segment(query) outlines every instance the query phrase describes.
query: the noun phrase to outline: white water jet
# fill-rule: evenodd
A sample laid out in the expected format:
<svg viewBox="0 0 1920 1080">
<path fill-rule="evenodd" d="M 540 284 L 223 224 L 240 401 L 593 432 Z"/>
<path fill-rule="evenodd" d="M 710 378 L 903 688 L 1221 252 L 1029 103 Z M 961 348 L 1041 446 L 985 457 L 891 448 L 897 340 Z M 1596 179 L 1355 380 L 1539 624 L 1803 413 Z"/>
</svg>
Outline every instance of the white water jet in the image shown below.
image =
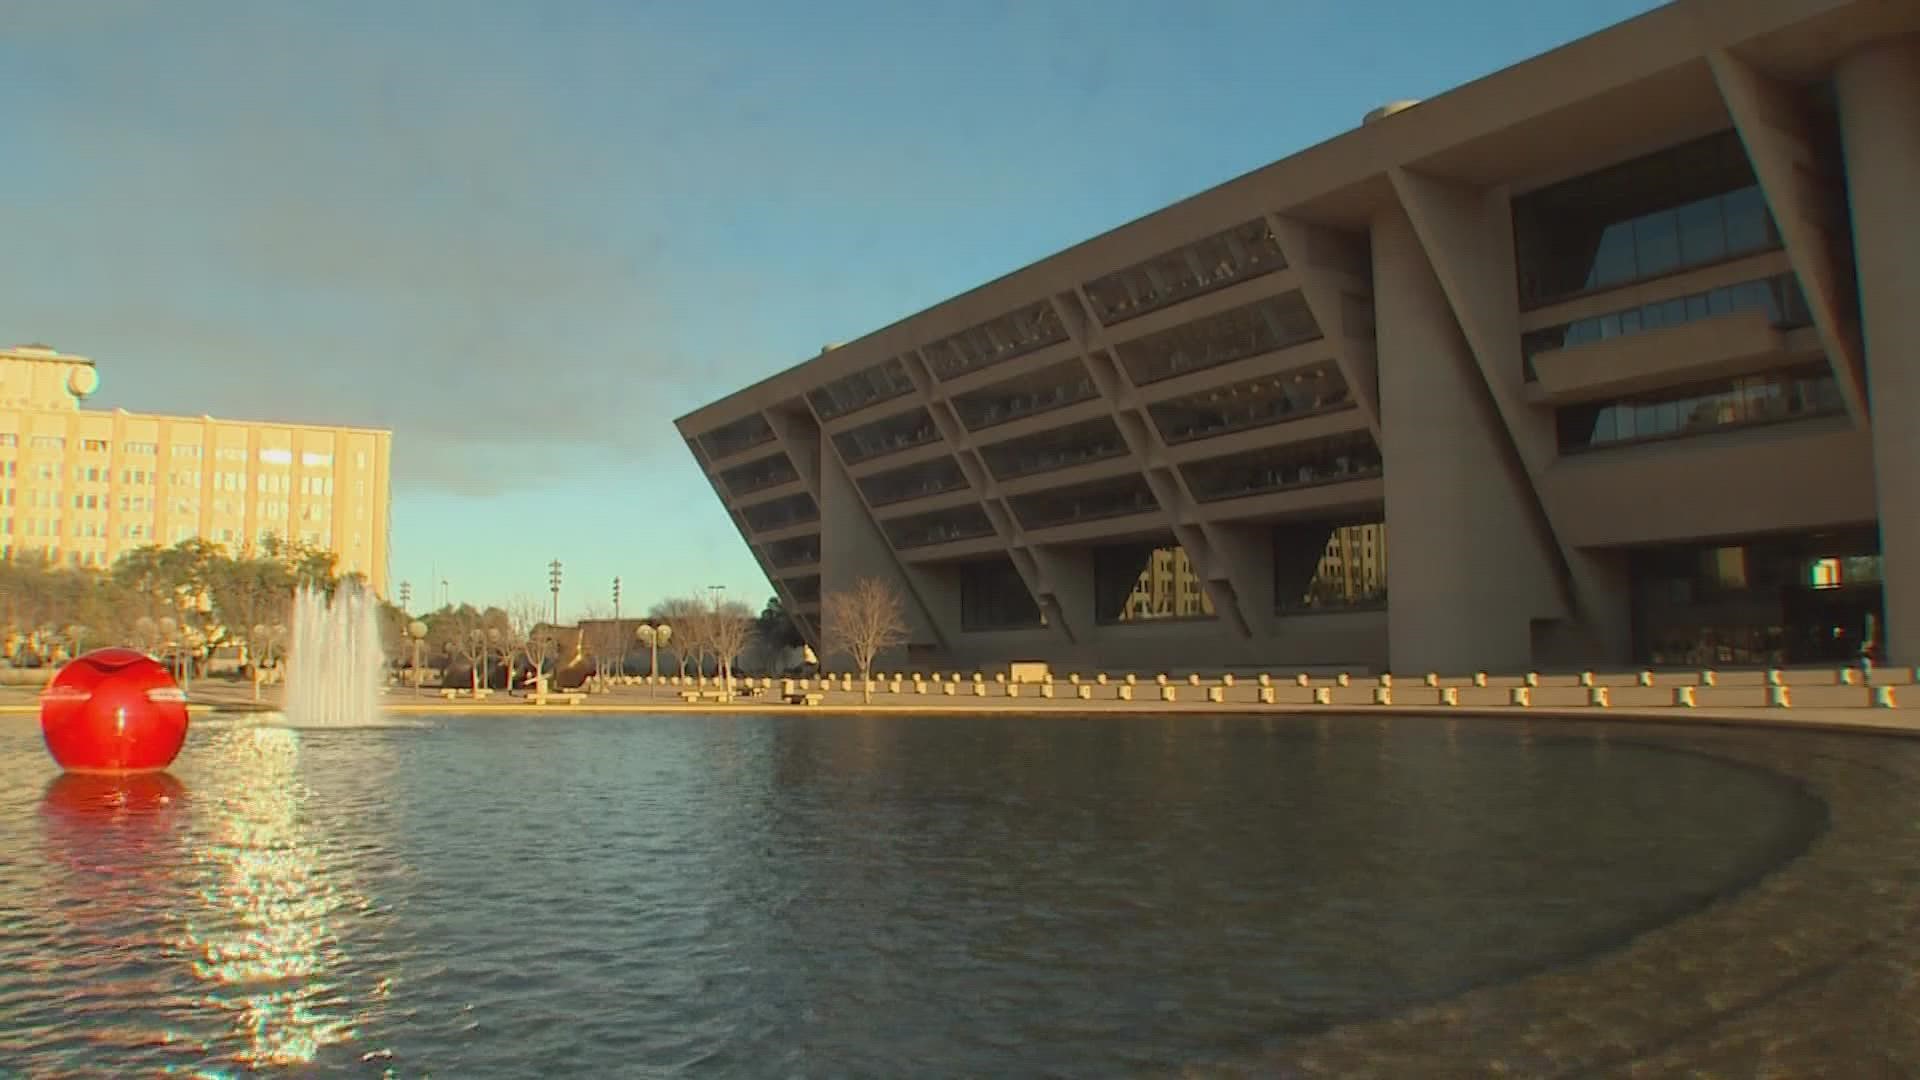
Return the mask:
<svg viewBox="0 0 1920 1080">
<path fill-rule="evenodd" d="M 303 587 L 295 596 L 292 638 L 287 663 L 287 682 L 284 714 L 287 724 L 303 727 L 373 726 L 381 722 L 379 703 L 386 659 L 380 633 L 378 601 L 370 592 L 344 584 L 330 600 L 323 591 Z"/>
</svg>

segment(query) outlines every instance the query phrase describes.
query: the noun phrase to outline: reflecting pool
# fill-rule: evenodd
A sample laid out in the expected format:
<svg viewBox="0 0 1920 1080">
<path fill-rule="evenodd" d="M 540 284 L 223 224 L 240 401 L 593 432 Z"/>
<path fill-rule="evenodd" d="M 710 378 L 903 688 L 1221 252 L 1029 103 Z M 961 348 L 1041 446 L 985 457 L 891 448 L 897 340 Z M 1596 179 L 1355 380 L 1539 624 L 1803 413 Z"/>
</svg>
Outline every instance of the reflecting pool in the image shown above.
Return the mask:
<svg viewBox="0 0 1920 1080">
<path fill-rule="evenodd" d="M 1830 798 L 1781 766 L 1859 743 L 1841 737 L 1405 719 L 612 716 L 447 716 L 415 728 L 322 731 L 199 725 L 171 774 L 130 786 L 56 775 L 30 718 L 0 718 L 0 1075 L 269 1070 L 357 1075 L 1103 1075 L 1172 1073 L 1196 1063 L 1252 1062 L 1427 1005 L 1615 953 L 1657 928 L 1689 924 L 1796 864 L 1834 828 Z M 1884 743 L 1869 758 L 1912 757 L 1906 743 Z"/>
</svg>

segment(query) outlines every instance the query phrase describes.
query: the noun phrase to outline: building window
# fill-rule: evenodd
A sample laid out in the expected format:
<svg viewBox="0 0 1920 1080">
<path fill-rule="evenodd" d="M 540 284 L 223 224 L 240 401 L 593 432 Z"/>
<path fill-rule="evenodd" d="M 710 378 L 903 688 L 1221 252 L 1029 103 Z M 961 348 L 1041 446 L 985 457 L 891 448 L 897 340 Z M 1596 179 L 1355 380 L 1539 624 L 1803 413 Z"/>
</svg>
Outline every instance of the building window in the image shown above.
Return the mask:
<svg viewBox="0 0 1920 1080">
<path fill-rule="evenodd" d="M 890 542 L 899 550 L 979 538 L 994 535 L 995 530 L 981 507 L 976 504 L 968 505 L 885 521 L 881 525 Z"/>
<path fill-rule="evenodd" d="M 925 408 L 914 408 L 833 436 L 834 443 L 845 462 L 851 464 L 924 445 L 939 438 L 939 432 Z"/>
<path fill-rule="evenodd" d="M 800 476 L 785 452 L 777 452 L 764 458 L 723 471 L 719 476 L 729 495 L 737 497 L 798 480 Z"/>
<path fill-rule="evenodd" d="M 244 447 L 219 447 L 216 452 L 216 459 L 221 461 L 242 462 L 246 461 L 246 451 Z"/>
<path fill-rule="evenodd" d="M 1181 467 L 1195 498 L 1203 503 L 1381 476 L 1384 465 L 1379 451 L 1368 432 L 1353 432 L 1215 458 Z"/>
<path fill-rule="evenodd" d="M 1014 514 L 1026 529 L 1040 529 L 1080 522 L 1158 511 L 1160 507 L 1144 477 L 1138 473 L 1014 497 L 1008 501 Z"/>
<path fill-rule="evenodd" d="M 1286 267 L 1287 263 L 1266 220 L 1262 217 L 1204 238 L 1085 284 L 1085 291 L 1097 317 L 1107 326 Z"/>
<path fill-rule="evenodd" d="M 818 536 L 804 536 L 781 541 L 766 547 L 767 561 L 776 569 L 784 569 L 798 566 L 818 564 L 820 558 L 820 542 Z"/>
<path fill-rule="evenodd" d="M 828 383 L 807 393 L 808 400 L 820 420 L 826 421 L 874 404 L 911 393 L 915 388 L 901 359 L 893 358 L 882 363 Z"/>
<path fill-rule="evenodd" d="M 1009 558 L 1001 557 L 982 561 L 961 563 L 958 568 L 960 583 L 961 629 L 968 632 L 1036 628 L 1044 625 L 1041 611 L 1024 581 Z"/>
<path fill-rule="evenodd" d="M 1729 130 L 1515 198 L 1513 212 L 1521 305 L 1531 308 L 1591 291 L 1606 289 L 1780 247 L 1779 235 L 1738 136 Z"/>
<path fill-rule="evenodd" d="M 1780 372 L 1689 385 L 1610 402 L 1590 403 L 1559 409 L 1556 416 L 1560 451 L 1568 453 L 1634 443 L 1704 434 L 1732 428 L 1837 414 L 1845 410 L 1832 369 L 1823 363 Z"/>
<path fill-rule="evenodd" d="M 1093 551 L 1096 622 L 1107 624 L 1214 617 L 1214 610 L 1209 596 L 1181 545 L 1126 544 L 1097 547 Z"/>
<path fill-rule="evenodd" d="M 82 440 L 82 451 L 88 453 L 107 453 L 109 448 L 108 439 L 87 438 Z"/>
<path fill-rule="evenodd" d="M 939 458 L 862 478 L 857 483 L 871 506 L 881 506 L 967 488 L 968 484 L 957 461 L 948 455 Z"/>
<path fill-rule="evenodd" d="M 31 447 L 36 450 L 42 450 L 53 451 L 64 450 L 65 442 L 64 437 L 50 436 L 34 436 L 31 440 Z"/>
<path fill-rule="evenodd" d="M 802 492 L 753 505 L 744 509 L 742 515 L 752 532 L 767 532 L 818 519 L 817 507 L 809 494 Z"/>
<path fill-rule="evenodd" d="M 1765 311 L 1773 325 L 1782 329 L 1809 326 L 1812 318 L 1794 274 L 1785 274 L 1650 303 L 1531 332 L 1522 336 L 1526 379 L 1533 382 L 1537 377 L 1533 362 L 1540 353 L 1634 335 L 1748 311 Z"/>
<path fill-rule="evenodd" d="M 288 465 L 292 463 L 293 457 L 291 450 L 283 448 L 264 448 L 259 451 L 259 458 L 263 463 L 279 465 Z"/>
<path fill-rule="evenodd" d="M 996 478 L 1004 480 L 1075 466 L 1125 455 L 1129 450 L 1113 418 L 1102 416 L 1063 427 L 981 447 L 980 452 L 987 466 Z"/>
<path fill-rule="evenodd" d="M 1070 359 L 952 398 L 952 405 L 967 429 L 973 431 L 1047 412 L 1094 398 L 1098 394 L 1092 379 L 1081 360 Z"/>
<path fill-rule="evenodd" d="M 784 579 L 787 590 L 797 604 L 810 604 L 819 602 L 821 593 L 820 577 L 816 574 Z"/>
<path fill-rule="evenodd" d="M 132 456 L 157 456 L 157 444 L 150 442 L 125 442 L 123 446 L 123 453 Z"/>
<path fill-rule="evenodd" d="M 1277 611 L 1286 613 L 1383 608 L 1387 602 L 1387 548 L 1384 523 L 1376 520 L 1360 522 L 1310 522 L 1277 526 L 1273 531 L 1274 604 Z"/>
<path fill-rule="evenodd" d="M 332 453 L 322 452 L 304 451 L 301 455 L 301 465 L 308 467 L 330 467 L 332 463 Z"/>
<path fill-rule="evenodd" d="M 1143 385 L 1195 371 L 1204 370 L 1321 338 L 1321 332 L 1299 289 L 1119 344 L 1114 351 L 1135 385 Z"/>
<path fill-rule="evenodd" d="M 170 447 L 170 456 L 177 458 L 200 459 L 203 455 L 203 447 L 198 444 L 175 444 Z"/>
<path fill-rule="evenodd" d="M 1068 335 L 1059 314 L 1050 301 L 1040 300 L 1019 310 L 981 324 L 929 346 L 922 351 L 934 375 L 944 382 L 973 371 L 1020 357 L 1066 340 Z"/>
<path fill-rule="evenodd" d="M 6 432 L 8 433 L 0 433 L 0 447 L 15 447 L 19 446 L 17 433 Z"/>
<path fill-rule="evenodd" d="M 1327 362 L 1289 372 L 1234 383 L 1155 403 L 1147 410 L 1168 444 L 1205 438 L 1353 408 L 1355 404 L 1335 363 Z"/>
<path fill-rule="evenodd" d="M 711 458 L 723 458 L 772 440 L 776 437 L 770 425 L 763 415 L 756 413 L 721 426 L 697 437 L 698 442 Z M 356 467 L 365 467 L 365 452 L 356 452 Z"/>
</svg>

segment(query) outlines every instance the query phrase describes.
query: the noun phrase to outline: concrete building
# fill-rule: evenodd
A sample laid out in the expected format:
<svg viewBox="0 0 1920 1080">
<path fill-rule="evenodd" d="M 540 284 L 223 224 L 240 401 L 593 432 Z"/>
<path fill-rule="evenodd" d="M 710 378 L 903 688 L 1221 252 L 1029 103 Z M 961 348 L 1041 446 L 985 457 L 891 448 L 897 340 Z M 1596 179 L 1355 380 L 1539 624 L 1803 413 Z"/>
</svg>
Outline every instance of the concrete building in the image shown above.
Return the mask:
<svg viewBox="0 0 1920 1080">
<path fill-rule="evenodd" d="M 94 361 L 37 345 L 0 349 L 0 556 L 37 550 L 68 566 L 108 568 L 126 550 L 201 537 L 237 554 L 269 534 L 335 551 L 342 571 L 361 573 L 381 597 L 388 591 L 390 431 L 88 410 L 80 405 L 99 386 Z"/>
<path fill-rule="evenodd" d="M 1920 663 L 1920 266 L 1920 5 L 1908 0 L 1683 0 L 1432 99 L 1378 108 L 1353 130 L 811 359 L 680 419 L 679 428 L 809 640 L 819 641 L 819 597 L 864 574 L 890 578 L 908 599 L 914 662 L 968 664 L 1029 657 L 1082 667 L 1367 664 L 1408 671 L 1625 663 L 1726 665 L 1852 659 L 1868 634 L 1883 659 Z"/>
</svg>

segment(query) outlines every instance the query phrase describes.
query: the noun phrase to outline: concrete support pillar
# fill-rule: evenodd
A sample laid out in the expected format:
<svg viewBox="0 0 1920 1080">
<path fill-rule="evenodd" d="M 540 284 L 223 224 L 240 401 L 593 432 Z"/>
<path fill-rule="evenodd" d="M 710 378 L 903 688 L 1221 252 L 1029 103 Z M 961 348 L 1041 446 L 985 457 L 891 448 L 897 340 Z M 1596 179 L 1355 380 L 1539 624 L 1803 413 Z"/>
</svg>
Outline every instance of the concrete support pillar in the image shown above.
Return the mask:
<svg viewBox="0 0 1920 1080">
<path fill-rule="evenodd" d="M 1526 503 L 1526 474 L 1503 445 L 1503 425 L 1437 276 L 1406 212 L 1394 208 L 1373 220 L 1372 237 L 1387 535 L 1399 554 L 1390 568 L 1389 651 L 1392 667 L 1403 670 L 1523 670 L 1532 665 L 1532 618 L 1558 606 L 1551 563 L 1539 547 Z"/>
<path fill-rule="evenodd" d="M 1885 614 L 1882 641 L 1887 661 L 1902 665 L 1920 663 L 1920 423 L 1920 322 L 1920 216 L 1915 213 L 1920 193 L 1920 34 L 1878 43 L 1844 60 L 1835 73 L 1850 200 L 1871 407 L 1881 545 L 1884 560 Z"/>
</svg>

